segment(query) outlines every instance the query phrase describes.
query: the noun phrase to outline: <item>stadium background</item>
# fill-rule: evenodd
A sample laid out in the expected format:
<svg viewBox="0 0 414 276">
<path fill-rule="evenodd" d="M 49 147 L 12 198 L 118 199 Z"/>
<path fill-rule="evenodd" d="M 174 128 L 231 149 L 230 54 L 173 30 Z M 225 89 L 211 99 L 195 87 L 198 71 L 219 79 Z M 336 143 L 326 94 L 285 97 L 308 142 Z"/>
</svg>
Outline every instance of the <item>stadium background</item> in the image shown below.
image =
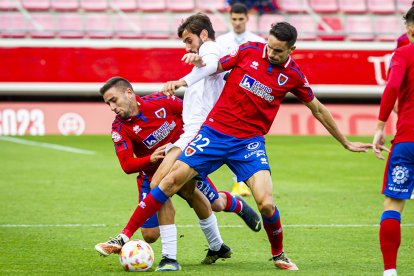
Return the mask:
<svg viewBox="0 0 414 276">
<path fill-rule="evenodd" d="M 106 106 L 102 104 L 98 92 L 99 87 L 111 76 L 118 75 L 125 77 L 132 82 L 137 93 L 142 95 L 160 89 L 165 81 L 175 79 L 189 71 L 191 67 L 182 65 L 179 58 L 184 54 L 183 43 L 177 39 L 176 30 L 180 21 L 193 12 L 200 11 L 209 13 L 218 36 L 230 29 L 228 6 L 225 0 L 65 0 L 0 0 L 0 7 L 0 115 L 0 135 L 89 134 L 106 134 L 113 117 Z M 391 52 L 396 47 L 395 39 L 404 32 L 402 16 L 409 8 L 411 1 L 403 0 L 369 0 L 363 1 L 341 0 L 280 0 L 273 3 L 279 10 L 266 13 L 252 9 L 248 29 L 265 37 L 271 23 L 286 20 L 296 26 L 299 32 L 297 48 L 293 55 L 301 66 L 318 97 L 328 105 L 339 124 L 346 134 L 359 135 L 370 135 L 384 83 Z M 288 97 L 271 130 L 271 134 L 326 134 L 307 111 L 292 98 Z M 394 117 L 387 128 L 388 135 L 393 132 Z"/>
</svg>

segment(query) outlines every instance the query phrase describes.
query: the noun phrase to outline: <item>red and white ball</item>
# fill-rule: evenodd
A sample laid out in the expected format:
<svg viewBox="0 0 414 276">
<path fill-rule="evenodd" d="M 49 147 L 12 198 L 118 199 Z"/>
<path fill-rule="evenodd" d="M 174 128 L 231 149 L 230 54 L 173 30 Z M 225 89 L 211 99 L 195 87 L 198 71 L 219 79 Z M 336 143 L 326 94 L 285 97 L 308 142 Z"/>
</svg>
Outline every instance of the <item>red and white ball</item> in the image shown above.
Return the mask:
<svg viewBox="0 0 414 276">
<path fill-rule="evenodd" d="M 120 262 L 126 271 L 146 271 L 152 267 L 154 260 L 154 255 L 153 250 L 149 244 L 144 241 L 140 240 L 131 240 L 124 245 L 121 250 L 120 255 Z"/>
</svg>

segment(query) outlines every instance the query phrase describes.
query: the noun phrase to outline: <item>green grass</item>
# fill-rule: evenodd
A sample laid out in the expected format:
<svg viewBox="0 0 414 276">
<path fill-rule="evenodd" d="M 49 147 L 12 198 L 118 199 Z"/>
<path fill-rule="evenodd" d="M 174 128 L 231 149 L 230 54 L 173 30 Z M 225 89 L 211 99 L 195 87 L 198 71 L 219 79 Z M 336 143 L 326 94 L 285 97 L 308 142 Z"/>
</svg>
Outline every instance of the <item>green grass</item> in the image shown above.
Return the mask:
<svg viewBox="0 0 414 276">
<path fill-rule="evenodd" d="M 119 165 L 109 136 L 90 136 L 74 137 L 47 136 L 43 137 L 21 137 L 28 140 L 52 143 L 95 151 L 96 155 L 84 155 L 18 144 L 0 140 L 0 237 L 3 242 L 0 251 L 0 274 L 20 273 L 25 274 L 57 274 L 72 275 L 115 274 L 124 273 L 115 255 L 102 259 L 94 249 L 94 245 L 118 233 L 127 221 L 136 204 L 135 175 L 124 175 Z M 385 162 L 376 159 L 372 153 L 349 153 L 330 137 L 267 137 L 267 148 L 272 168 L 275 201 L 280 209 L 285 238 L 285 250 L 301 270 L 295 274 L 302 275 L 381 275 L 382 264 L 378 241 L 378 224 L 382 209 L 383 197 L 380 192 Z M 184 269 L 175 275 L 265 275 L 289 273 L 275 270 L 269 259 L 270 251 L 265 231 L 254 233 L 245 227 L 224 227 L 244 225 L 235 214 L 217 213 L 223 239 L 234 251 L 232 258 L 209 266 L 200 265 L 200 261 L 206 253 L 207 244 L 198 225 L 195 214 L 181 198 L 174 197 L 179 238 L 178 247 L 179 261 Z M 414 244 L 413 227 L 403 226 L 398 263 L 399 275 L 412 275 Z M 212 179 L 220 189 L 230 190 L 232 185 L 229 169 L 223 167 L 212 175 Z M 412 203 L 408 201 L 403 217 L 403 223 L 412 225 L 414 218 Z M 160 256 L 160 242 L 152 245 L 158 263 Z M 332 224 L 339 225 L 364 225 L 361 227 L 327 227 Z M 358 137 L 363 141 L 370 142 L 370 137 Z M 248 198 L 249 203 L 253 204 L 252 198 Z M 18 225 L 9 228 L 4 225 Z M 135 237 L 141 238 L 138 232 Z"/>
</svg>

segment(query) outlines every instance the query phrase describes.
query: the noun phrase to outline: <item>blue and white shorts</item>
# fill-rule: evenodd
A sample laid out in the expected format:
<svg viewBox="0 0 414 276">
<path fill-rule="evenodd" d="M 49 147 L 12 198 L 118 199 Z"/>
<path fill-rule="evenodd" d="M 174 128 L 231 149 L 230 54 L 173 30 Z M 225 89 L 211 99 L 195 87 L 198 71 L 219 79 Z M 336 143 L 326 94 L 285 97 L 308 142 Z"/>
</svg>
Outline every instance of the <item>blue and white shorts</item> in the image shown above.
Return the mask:
<svg viewBox="0 0 414 276">
<path fill-rule="evenodd" d="M 391 152 L 388 158 L 387 164 L 384 175 L 384 180 L 382 190 L 383 194 L 392 198 L 401 199 L 410 199 L 414 186 L 414 142 L 401 142 L 403 143 L 394 144 L 391 149 Z"/>
<path fill-rule="evenodd" d="M 259 136 L 246 139 L 242 139 L 226 135 L 217 131 L 210 127 L 204 125 L 201 129 L 199 133 L 189 145 L 185 149 L 178 159 L 187 164 L 199 173 L 202 178 L 206 178 L 208 174 L 212 173 L 224 164 L 227 164 L 230 169 L 237 175 L 237 181 L 245 181 L 258 171 L 265 170 L 270 170 L 269 164 L 265 148 L 265 141 L 263 136 Z"/>
</svg>

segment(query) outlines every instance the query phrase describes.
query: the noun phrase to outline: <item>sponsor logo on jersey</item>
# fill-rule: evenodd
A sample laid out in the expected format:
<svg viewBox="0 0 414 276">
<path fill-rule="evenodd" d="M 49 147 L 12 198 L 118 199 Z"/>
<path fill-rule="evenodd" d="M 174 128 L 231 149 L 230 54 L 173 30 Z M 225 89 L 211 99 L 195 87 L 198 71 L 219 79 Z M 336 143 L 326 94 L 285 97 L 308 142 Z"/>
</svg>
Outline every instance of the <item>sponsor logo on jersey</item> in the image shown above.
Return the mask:
<svg viewBox="0 0 414 276">
<path fill-rule="evenodd" d="M 117 132 L 116 131 L 112 131 L 111 135 L 112 137 L 113 142 L 116 143 L 120 141 L 121 139 L 122 141 L 122 136 Z"/>
<path fill-rule="evenodd" d="M 289 77 L 283 74 L 284 73 L 279 73 L 278 77 L 278 81 L 277 79 L 279 86 L 282 86 L 287 83 L 287 82 L 289 78 Z"/>
<path fill-rule="evenodd" d="M 257 61 L 253 61 L 251 65 L 249 66 L 252 68 L 257 70 L 258 68 L 259 63 Z"/>
<path fill-rule="evenodd" d="M 263 157 L 260 159 L 261 163 L 262 164 L 268 164 L 267 158 L 265 157 Z"/>
<path fill-rule="evenodd" d="M 142 130 L 139 126 L 140 125 L 135 125 L 133 128 L 134 133 L 137 134 Z"/>
<path fill-rule="evenodd" d="M 274 96 L 271 95 L 272 89 L 263 84 L 246 74 L 245 74 L 242 80 L 239 85 L 243 88 L 249 91 L 259 97 L 269 102 L 271 102 L 274 100 Z"/>
<path fill-rule="evenodd" d="M 260 142 L 255 142 L 248 144 L 247 147 L 248 150 L 253 150 L 257 149 L 260 145 Z"/>
<path fill-rule="evenodd" d="M 166 118 L 166 112 L 165 108 L 161 108 L 159 109 L 154 112 L 156 116 L 156 117 L 161 118 Z"/>
<path fill-rule="evenodd" d="M 142 141 L 149 149 L 151 148 L 167 137 L 170 133 L 176 126 L 176 125 L 175 121 L 172 121 L 171 124 L 168 122 L 164 122 L 164 124 L 159 128 L 152 133 L 146 138 Z"/>
<path fill-rule="evenodd" d="M 185 156 L 192 156 L 196 151 L 195 149 L 190 146 L 186 146 L 188 147 L 185 149 Z"/>
</svg>

